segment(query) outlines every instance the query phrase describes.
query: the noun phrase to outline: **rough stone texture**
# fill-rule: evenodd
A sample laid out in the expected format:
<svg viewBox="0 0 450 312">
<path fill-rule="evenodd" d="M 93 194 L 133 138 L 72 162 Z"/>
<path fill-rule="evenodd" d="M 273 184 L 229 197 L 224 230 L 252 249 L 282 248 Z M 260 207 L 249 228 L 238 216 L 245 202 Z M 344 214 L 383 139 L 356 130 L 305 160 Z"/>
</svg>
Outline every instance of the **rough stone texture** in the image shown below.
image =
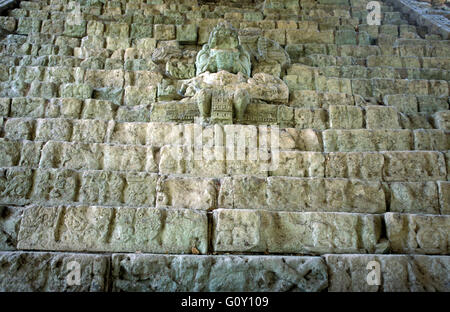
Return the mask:
<svg viewBox="0 0 450 312">
<path fill-rule="evenodd" d="M 429 215 L 387 213 L 385 216 L 386 229 L 391 248 L 396 253 L 408 253 L 431 254 L 449 254 L 449 246 L 448 244 L 450 232 L 448 231 L 450 224 L 450 216 L 446 215 L 441 216 Z"/>
<path fill-rule="evenodd" d="M 236 251 L 255 252 L 296 253 L 302 254 L 307 253 L 360 253 L 373 252 L 377 249 L 377 245 L 385 245 L 387 242 L 380 242 L 381 226 L 381 220 L 379 216 L 374 215 L 316 212 L 305 212 L 301 213 L 289 212 L 275 212 L 248 210 L 235 210 L 219 209 L 214 211 L 213 240 L 213 247 L 215 251 L 230 252 Z"/>
<path fill-rule="evenodd" d="M 310 274 L 301 257 L 291 258 L 293 271 L 285 273 L 284 254 L 362 253 L 410 254 L 424 253 L 448 255 L 448 234 L 450 162 L 450 130 L 448 3 L 437 1 L 388 0 L 381 3 L 381 25 L 367 25 L 367 0 L 268 0 L 198 1 L 194 0 L 44 1 L 21 1 L 0 16 L 0 249 L 20 254 L 24 250 L 105 252 L 108 260 L 113 252 L 170 253 L 170 256 L 141 255 L 142 264 L 119 268 L 120 282 L 114 290 L 184 290 L 199 289 L 250 290 L 255 276 L 262 290 L 326 290 L 326 277 Z M 410 261 L 396 271 L 377 290 L 448 290 L 448 283 L 432 275 L 444 271 L 431 255 L 423 258 L 423 269 Z M 341 272 L 329 271 L 342 276 L 342 289 L 367 289 L 363 281 L 350 280 L 351 270 Z M 61 280 L 58 267 L 35 290 L 46 290 L 45 281 Z M 140 270 L 158 270 L 159 280 L 148 280 Z M 20 277 L 15 287 L 25 289 L 31 284 Z M 48 265 L 57 254 L 42 258 L 42 265 Z M 95 289 L 111 291 L 110 281 Z M 77 290 L 91 289 L 88 278 Z M 197 268 L 204 278 L 193 283 Z M 70 290 L 60 283 L 50 290 Z M 16 266 L 21 270 L 22 257 L 17 256 Z M 128 255 L 117 255 L 124 264 Z M 7 275 L 5 284 L 16 277 Z M 257 252 L 254 258 L 242 254 Z M 37 252 L 29 255 L 40 260 Z M 104 276 L 112 276 L 108 267 Z M 264 257 L 273 252 L 277 257 Z"/>
<path fill-rule="evenodd" d="M 445 179 L 446 175 L 445 160 L 443 154 L 435 152 L 387 152 L 382 154 L 385 158 L 384 171 L 384 179 L 387 181 L 417 181 L 438 180 Z"/>
<path fill-rule="evenodd" d="M 446 256 L 400 255 L 325 255 L 325 259 L 328 266 L 329 278 L 329 286 L 328 291 L 335 292 L 431 292 L 446 292 L 450 291 L 450 287 L 448 277 L 448 272 L 450 268 L 450 257 Z M 380 264 L 381 280 L 381 285 L 368 285 L 367 280 L 367 276 L 370 271 L 366 268 L 370 261 L 376 261 Z"/>
<path fill-rule="evenodd" d="M 189 256 L 122 254 L 113 254 L 112 259 L 112 291 L 121 291 L 229 291 L 321 291 L 327 287 L 327 270 L 323 260 L 319 257 L 265 256 L 234 256 L 230 255 L 212 256 Z"/>
<path fill-rule="evenodd" d="M 116 251 L 127 252 L 135 251 L 167 253 L 192 253 L 192 248 L 196 248 L 200 253 L 206 253 L 207 247 L 207 221 L 205 213 L 190 210 L 142 208 L 117 208 L 93 206 L 61 206 L 57 207 L 31 206 L 25 210 L 20 229 L 18 240 L 18 249 L 44 250 L 77 251 Z"/>
<path fill-rule="evenodd" d="M 106 255 L 78 254 L 41 252 L 43 253 L 31 252 L 0 252 L 0 291 L 5 292 L 95 292 L 106 291 L 108 287 L 108 282 L 110 262 L 110 258 Z M 80 285 L 69 285 L 67 282 L 68 275 L 73 271 L 71 264 L 72 260 L 79 264 L 80 272 Z"/>
<path fill-rule="evenodd" d="M 445 214 L 449 215 L 450 213 L 450 182 L 446 181 L 439 181 L 438 184 L 439 189 L 439 193 L 440 211 L 441 214 Z"/>
<path fill-rule="evenodd" d="M 317 178 L 311 179 L 280 177 L 270 177 L 266 179 L 259 177 L 244 176 L 240 177 L 226 178 L 221 180 L 221 186 L 218 197 L 218 207 L 223 208 L 252 209 L 260 209 L 278 211 L 327 211 L 377 213 L 385 213 L 385 195 L 381 183 L 373 182 L 365 182 L 357 180 L 339 179 L 327 179 Z"/>
<path fill-rule="evenodd" d="M 390 196 L 390 211 L 394 212 L 407 213 L 439 214 L 438 188 L 435 182 L 394 182 L 396 183 L 390 183 L 391 198 Z"/>
<path fill-rule="evenodd" d="M 0 251 L 14 250 L 16 249 L 17 241 L 17 237 L 19 230 L 20 223 L 23 211 L 21 207 L 4 206 L 0 206 Z"/>
</svg>

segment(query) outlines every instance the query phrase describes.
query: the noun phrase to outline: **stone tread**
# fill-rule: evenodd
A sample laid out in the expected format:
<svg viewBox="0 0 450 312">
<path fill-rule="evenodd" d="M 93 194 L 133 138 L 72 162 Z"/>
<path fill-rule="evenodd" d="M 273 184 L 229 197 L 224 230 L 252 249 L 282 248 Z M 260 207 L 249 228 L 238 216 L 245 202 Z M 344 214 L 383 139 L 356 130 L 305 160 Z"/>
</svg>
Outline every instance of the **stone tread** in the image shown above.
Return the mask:
<svg viewBox="0 0 450 312">
<path fill-rule="evenodd" d="M 450 260 L 448 256 L 400 255 L 326 255 L 322 257 L 270 256 L 241 256 L 229 255 L 207 256 L 143 254 L 95 254 L 40 252 L 0 252 L 1 278 L 0 289 L 5 292 L 16 291 L 150 291 L 299 291 L 437 291 L 449 292 L 449 288 L 447 274 Z M 371 261 L 379 261 L 382 277 L 382 286 L 371 286 L 366 283 L 367 265 Z M 68 285 L 67 276 L 72 271 L 70 265 L 72 261 L 79 262 L 81 285 Z M 180 280 L 179 276 L 187 276 Z M 223 274 L 228 275 L 225 280 Z M 398 274 L 399 269 L 403 274 Z"/>
</svg>

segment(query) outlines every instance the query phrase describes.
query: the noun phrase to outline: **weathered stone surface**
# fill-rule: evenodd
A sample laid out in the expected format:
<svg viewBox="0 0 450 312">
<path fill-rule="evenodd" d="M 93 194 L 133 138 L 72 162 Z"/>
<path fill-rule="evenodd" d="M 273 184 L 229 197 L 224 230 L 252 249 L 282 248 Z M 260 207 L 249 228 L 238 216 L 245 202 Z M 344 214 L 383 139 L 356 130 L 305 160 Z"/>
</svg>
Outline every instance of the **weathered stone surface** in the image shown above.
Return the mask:
<svg viewBox="0 0 450 312">
<path fill-rule="evenodd" d="M 440 211 L 441 214 L 445 214 L 449 215 L 450 213 L 450 182 L 446 181 L 438 181 L 439 193 Z"/>
<path fill-rule="evenodd" d="M 360 152 L 348 153 L 337 152 L 335 153 L 330 153 L 326 155 L 326 161 L 325 176 L 335 178 L 355 178 L 367 180 L 381 180 L 383 175 L 384 161 L 383 155 L 378 153 L 358 153 Z"/>
<path fill-rule="evenodd" d="M 4 128 L 5 134 L 5 138 L 12 140 L 28 140 L 32 139 L 34 131 L 34 121 L 30 119 L 14 118 L 9 118 L 5 123 Z"/>
<path fill-rule="evenodd" d="M 446 172 L 444 155 L 437 152 L 421 152 L 388 152 L 382 153 L 385 159 L 383 176 L 386 181 L 418 181 L 441 180 L 446 179 Z"/>
<path fill-rule="evenodd" d="M 94 292 L 107 291 L 108 287 L 108 276 L 110 265 L 110 258 L 105 255 L 79 254 L 39 252 L 0 252 L 0 290 L 3 292 L 29 292 L 33 291 L 42 292 Z M 80 271 L 80 281 L 79 285 L 69 285 L 68 281 L 71 277 L 70 273 L 73 272 L 76 265 L 79 265 Z"/>
<path fill-rule="evenodd" d="M 265 256 L 223 256 L 157 255 L 113 254 L 112 259 L 112 291 L 119 291 L 209 291 L 321 291 L 327 287 L 327 270 L 323 260 L 319 257 Z"/>
<path fill-rule="evenodd" d="M 166 179 L 161 178 L 158 182 L 157 192 L 157 201 L 156 203 L 157 207 L 170 206 L 178 208 L 187 208 L 203 210 L 207 210 L 215 208 L 216 204 L 216 192 L 215 181 L 212 179 L 188 178 L 170 177 Z"/>
<path fill-rule="evenodd" d="M 237 31 L 229 24 L 223 23 L 216 26 L 211 33 L 207 44 L 204 45 L 202 49 L 198 54 L 196 59 L 197 75 L 208 71 L 214 73 L 223 70 L 236 74 L 240 72 L 250 77 L 251 69 L 250 56 L 248 52 L 244 50 L 239 43 Z"/>
<path fill-rule="evenodd" d="M 260 210 L 235 210 L 219 209 L 214 211 L 213 216 L 214 221 L 213 228 L 213 247 L 215 251 L 230 252 L 236 251 L 245 252 L 303 253 L 359 253 L 374 252 L 379 244 L 381 229 L 381 220 L 379 216 L 373 215 L 338 213 L 314 212 L 272 212 Z"/>
<path fill-rule="evenodd" d="M 307 177 L 324 177 L 325 171 L 325 158 L 321 153 L 309 152 L 287 151 L 280 151 L 278 163 L 275 164 L 276 168 L 273 170 L 271 170 L 271 175 L 276 176 L 284 176 Z"/>
<path fill-rule="evenodd" d="M 35 140 L 46 141 L 54 140 L 59 141 L 69 141 L 72 133 L 72 128 L 71 124 L 68 120 L 62 119 L 41 119 L 37 121 L 36 130 L 36 135 Z"/>
<path fill-rule="evenodd" d="M 401 129 L 397 112 L 393 107 L 387 107 L 371 105 L 366 107 L 366 127 L 369 129 Z"/>
<path fill-rule="evenodd" d="M 450 232 L 448 230 L 450 226 L 450 216 L 446 215 L 441 216 L 393 213 L 386 213 L 385 216 L 387 235 L 393 252 L 398 253 L 441 254 L 449 254 L 449 246 L 448 244 Z"/>
<path fill-rule="evenodd" d="M 410 130 L 372 130 L 366 129 L 344 130 L 330 130 L 332 129 L 323 131 L 322 136 L 323 136 L 324 152 L 354 152 L 387 151 L 407 151 L 413 149 L 413 136 Z"/>
<path fill-rule="evenodd" d="M 450 133 L 442 130 L 433 129 L 433 130 L 429 129 L 429 130 L 420 129 L 418 130 L 414 130 L 414 141 L 416 150 L 436 150 L 445 151 L 450 149 Z"/>
<path fill-rule="evenodd" d="M 26 197 L 30 191 L 32 186 L 32 170 L 24 168 L 11 168 L 9 169 L 0 169 L 0 201 L 4 204 L 19 205 L 27 201 Z"/>
<path fill-rule="evenodd" d="M 185 209 L 119 208 L 92 206 L 60 206 L 56 207 L 30 206 L 25 211 L 20 227 L 18 242 L 19 249 L 41 250 L 77 251 L 132 252 L 137 251 L 163 253 L 191 253 L 194 247 L 201 253 L 206 253 L 208 229 L 206 213 Z"/>
<path fill-rule="evenodd" d="M 356 129 L 363 128 L 364 121 L 363 117 L 363 113 L 362 108 L 345 105 L 339 106 L 341 105 L 333 105 L 329 107 L 330 128 L 339 129 Z"/>
<path fill-rule="evenodd" d="M 439 214 L 439 203 L 437 186 L 435 182 L 397 182 L 389 184 L 391 197 L 390 198 L 390 212 L 410 213 Z"/>
<path fill-rule="evenodd" d="M 321 130 L 328 128 L 328 117 L 327 112 L 323 109 L 314 109 L 316 110 L 308 109 L 295 109 L 294 115 L 295 123 L 296 128 L 301 129 L 307 129 L 309 128 Z"/>
<path fill-rule="evenodd" d="M 446 256 L 404 255 L 325 255 L 325 259 L 328 267 L 329 277 L 329 284 L 328 291 L 335 292 L 360 292 L 364 291 L 369 292 L 377 292 L 381 291 L 386 292 L 427 292 L 431 291 L 448 292 L 450 289 L 448 282 L 448 272 L 450 268 L 450 257 Z M 367 276 L 370 271 L 366 268 L 371 260 L 380 263 L 381 285 L 369 285 L 367 282 Z"/>
<path fill-rule="evenodd" d="M 23 208 L 19 207 L 7 206 L 0 206 L 0 251 L 14 250 L 16 249 L 18 232 L 21 219 L 22 218 Z"/>
<path fill-rule="evenodd" d="M 450 128 L 450 111 L 442 111 L 434 114 L 434 116 L 433 116 L 435 121 L 436 127 L 440 129 L 449 130 Z"/>
<path fill-rule="evenodd" d="M 219 147 L 216 149 L 189 145 L 187 146 L 163 146 L 160 151 L 159 172 L 163 174 L 184 174 L 205 177 L 212 177 L 225 175 L 226 170 L 225 153 L 224 149 Z"/>
<path fill-rule="evenodd" d="M 303 211 L 355 212 L 370 213 L 380 213 L 385 212 L 386 208 L 385 203 L 385 196 L 381 184 L 377 182 L 365 182 L 356 180 L 340 179 L 307 179 L 276 177 L 269 177 L 267 180 L 267 209 L 262 206 L 257 208 L 271 210 Z M 235 204 L 235 208 L 253 208 L 251 207 L 240 207 Z"/>
</svg>

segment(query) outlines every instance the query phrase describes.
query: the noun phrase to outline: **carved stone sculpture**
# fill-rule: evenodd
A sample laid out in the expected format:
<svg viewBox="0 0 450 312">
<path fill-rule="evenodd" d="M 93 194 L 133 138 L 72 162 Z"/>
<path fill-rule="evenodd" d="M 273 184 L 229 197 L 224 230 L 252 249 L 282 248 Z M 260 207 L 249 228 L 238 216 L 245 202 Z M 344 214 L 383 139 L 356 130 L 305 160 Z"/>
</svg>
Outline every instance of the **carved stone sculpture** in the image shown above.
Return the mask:
<svg viewBox="0 0 450 312">
<path fill-rule="evenodd" d="M 251 65 L 249 53 L 243 49 L 239 42 L 237 31 L 229 24 L 225 23 L 221 23 L 214 28 L 209 38 L 208 44 L 205 44 L 202 49 L 198 54 L 196 60 L 196 74 L 198 75 L 207 71 L 214 73 L 224 70 L 236 74 L 240 72 L 248 76 L 251 74 Z"/>
</svg>

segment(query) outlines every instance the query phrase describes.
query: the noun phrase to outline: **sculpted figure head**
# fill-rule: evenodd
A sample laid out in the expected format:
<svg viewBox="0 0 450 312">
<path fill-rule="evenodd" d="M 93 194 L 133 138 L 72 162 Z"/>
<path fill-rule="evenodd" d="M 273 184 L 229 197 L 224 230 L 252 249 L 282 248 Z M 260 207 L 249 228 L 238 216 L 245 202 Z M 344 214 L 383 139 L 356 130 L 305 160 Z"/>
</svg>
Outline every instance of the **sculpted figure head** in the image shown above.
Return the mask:
<svg viewBox="0 0 450 312">
<path fill-rule="evenodd" d="M 220 23 L 215 27 L 210 36 L 207 44 L 203 46 L 201 51 L 197 54 L 196 63 L 196 74 L 198 75 L 207 71 L 214 73 L 224 70 L 236 74 L 240 72 L 248 76 L 251 74 L 251 65 L 249 53 L 245 51 L 239 43 L 238 34 L 236 30 L 228 23 Z"/>
</svg>

